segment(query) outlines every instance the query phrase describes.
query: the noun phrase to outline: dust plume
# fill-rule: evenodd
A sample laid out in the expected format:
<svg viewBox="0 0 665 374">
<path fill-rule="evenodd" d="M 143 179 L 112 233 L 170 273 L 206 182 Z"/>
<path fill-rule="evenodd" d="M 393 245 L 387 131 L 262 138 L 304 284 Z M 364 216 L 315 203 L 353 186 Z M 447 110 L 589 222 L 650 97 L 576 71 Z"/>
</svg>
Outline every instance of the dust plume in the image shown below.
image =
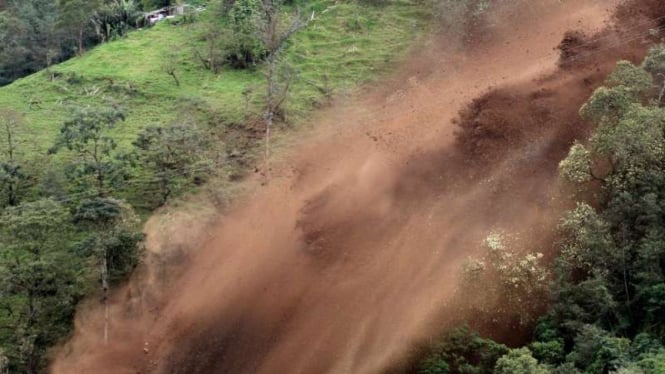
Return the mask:
<svg viewBox="0 0 665 374">
<path fill-rule="evenodd" d="M 171 231 L 162 238 L 150 230 L 151 245 L 180 243 L 182 248 L 169 263 L 179 262 L 178 278 L 160 286 L 160 265 L 148 262 L 126 289 L 116 293 L 110 344 L 105 347 L 95 334 L 100 312 L 92 306 L 78 315 L 76 334 L 52 362 L 53 373 L 370 373 L 392 370 L 410 354 L 410 347 L 441 332 L 447 324 L 459 319 L 453 302 L 460 263 L 475 252 L 481 239 L 494 228 L 523 233 L 534 247 L 548 250 L 551 228 L 566 204 L 557 197 L 557 166 L 574 140 L 584 138 L 591 128 L 577 117 L 577 110 L 621 58 L 639 60 L 644 54 L 655 17 L 665 15 L 665 8 L 643 6 L 651 1 L 629 1 L 612 17 L 616 2 L 545 0 L 501 7 L 488 24 L 492 35 L 459 48 L 449 48 L 444 37 L 433 37 L 392 80 L 320 112 L 312 122 L 312 130 L 276 164 L 271 183 L 246 196 L 214 224 L 186 226 L 189 216 L 173 222 Z M 498 336 L 511 326 L 486 326 Z M 565 41 L 559 44 L 568 30 L 580 30 Z"/>
</svg>

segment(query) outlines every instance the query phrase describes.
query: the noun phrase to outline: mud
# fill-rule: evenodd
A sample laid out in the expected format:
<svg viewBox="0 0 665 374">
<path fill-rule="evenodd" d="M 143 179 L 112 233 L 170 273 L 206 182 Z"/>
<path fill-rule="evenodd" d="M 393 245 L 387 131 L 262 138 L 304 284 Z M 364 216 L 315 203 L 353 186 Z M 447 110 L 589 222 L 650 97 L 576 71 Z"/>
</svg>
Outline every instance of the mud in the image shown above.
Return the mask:
<svg viewBox="0 0 665 374">
<path fill-rule="evenodd" d="M 655 1 L 632 1 L 612 17 L 613 1 L 541 1 L 535 6 L 500 9 L 491 23 L 493 38 L 451 53 L 443 39 L 434 38 L 393 79 L 322 111 L 312 122 L 309 134 L 299 139 L 275 166 L 271 183 L 246 196 L 214 224 L 195 229 L 175 224 L 171 229 L 182 241 L 184 257 L 179 279 L 160 283 L 153 263 L 128 288 L 116 294 L 110 345 L 103 346 L 97 333 L 101 314 L 94 306 L 79 314 L 76 335 L 59 353 L 51 368 L 54 373 L 371 373 L 409 369 L 401 364 L 414 353 L 410 349 L 467 317 L 458 315 L 456 280 L 461 262 L 478 251 L 478 244 L 490 230 L 498 228 L 517 233 L 534 248 L 550 251 L 552 228 L 567 204 L 557 193 L 557 165 L 574 139 L 585 139 L 591 127 L 579 119 L 577 110 L 621 58 L 638 60 L 644 55 L 662 7 Z M 477 323 L 483 331 L 502 339 L 512 327 Z M 178 235 L 179 229 L 198 235 Z M 565 33 L 569 40 L 558 50 Z M 501 302 L 488 295 L 488 303 Z"/>
</svg>

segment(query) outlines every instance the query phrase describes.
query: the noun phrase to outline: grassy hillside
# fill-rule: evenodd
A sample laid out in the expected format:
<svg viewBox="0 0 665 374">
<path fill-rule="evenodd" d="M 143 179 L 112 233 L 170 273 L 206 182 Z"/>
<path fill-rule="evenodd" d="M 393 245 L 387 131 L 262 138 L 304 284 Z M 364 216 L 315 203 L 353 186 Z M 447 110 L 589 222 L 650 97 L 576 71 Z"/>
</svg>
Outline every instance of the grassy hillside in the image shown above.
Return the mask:
<svg viewBox="0 0 665 374">
<path fill-rule="evenodd" d="M 197 22 L 185 24 L 164 21 L 149 29 L 135 31 L 125 38 L 102 45 L 79 57 L 22 79 L 0 89 L 0 108 L 10 108 L 25 114 L 26 125 L 22 133 L 23 140 L 29 143 L 29 159 L 43 155 L 52 144 L 62 122 L 75 106 L 113 102 L 125 108 L 128 119 L 117 127 L 115 136 L 122 146 L 128 146 L 140 130 L 148 125 L 193 120 L 217 130 L 222 142 L 233 143 L 232 137 L 225 137 L 225 129 L 244 126 L 247 118 L 245 90 L 251 91 L 249 98 L 250 117 L 259 115 L 263 83 L 261 67 L 249 70 L 234 70 L 226 67 L 217 75 L 204 68 L 195 55 L 195 49 L 204 50 L 201 19 L 209 15 L 202 11 Z M 320 87 L 331 88 L 334 95 L 345 92 L 389 69 L 392 62 L 406 51 L 408 46 L 424 28 L 424 13 L 422 7 L 405 0 L 399 0 L 384 6 L 375 6 L 327 1 L 312 2 L 302 13 L 311 14 L 314 10 L 315 20 L 295 37 L 286 53 L 286 57 L 298 74 L 285 107 L 289 122 L 296 123 L 318 104 L 327 100 Z M 172 78 L 164 72 L 165 61 L 174 61 L 181 86 L 177 86 Z M 227 149 L 235 148 L 235 144 L 227 144 Z"/>
<path fill-rule="evenodd" d="M 100 294 L 99 281 L 104 273 L 121 281 L 139 261 L 141 234 L 139 221 L 132 218 L 134 210 L 144 218 L 167 199 L 203 186 L 226 199 L 237 184 L 230 183 L 254 165 L 253 156 L 261 139 L 262 98 L 264 91 L 263 65 L 240 71 L 225 66 L 218 75 L 205 68 L 195 52 L 206 53 L 205 28 L 212 11 L 204 11 L 192 22 L 181 19 L 166 20 L 149 29 L 134 31 L 122 38 L 97 47 L 80 56 L 0 88 L 0 125 L 20 123 L 12 138 L 18 149 L 10 163 L 4 126 L 0 126 L 0 296 L 0 326 L 18 326 L 0 330 L 0 373 L 8 362 L 10 372 L 24 372 L 28 364 L 40 369 L 46 364 L 46 350 L 69 333 L 77 301 L 86 295 Z M 296 74 L 282 114 L 292 126 L 302 122 L 311 111 L 334 95 L 343 94 L 389 70 L 425 28 L 425 8 L 405 0 L 396 0 L 381 6 L 314 0 L 303 9 L 303 14 L 316 15 L 306 28 L 296 34 L 284 52 L 284 59 Z M 98 155 L 97 143 L 76 154 L 63 150 L 49 155 L 64 122 L 84 106 L 105 107 L 121 107 L 126 118 L 109 133 L 120 146 L 104 156 L 109 163 L 87 164 L 81 160 Z M 168 152 L 159 162 L 169 165 L 173 174 L 151 168 L 145 158 L 124 157 L 143 128 L 153 125 L 173 125 L 197 125 L 197 139 L 205 138 L 206 142 L 192 141 L 185 152 L 180 147 L 193 137 L 153 141 Z M 111 160 L 121 165 L 118 180 L 108 197 L 126 200 L 129 205 L 110 199 L 89 199 L 95 195 L 105 195 L 103 182 L 96 192 L 88 182 L 93 178 L 90 170 L 101 170 L 108 175 L 115 172 Z M 158 175 L 173 185 L 160 199 Z M 166 71 L 165 66 L 174 67 L 180 85 Z M 107 270 L 99 274 L 100 252 Z M 92 126 L 101 126 L 103 120 L 96 116 Z M 17 111 L 24 120 L 13 121 Z M 36 310 L 31 304 L 38 293 Z M 211 173 L 220 176 L 209 182 Z M 23 349 L 33 343 L 32 352 Z M 177 157 L 187 160 L 175 164 Z"/>
</svg>

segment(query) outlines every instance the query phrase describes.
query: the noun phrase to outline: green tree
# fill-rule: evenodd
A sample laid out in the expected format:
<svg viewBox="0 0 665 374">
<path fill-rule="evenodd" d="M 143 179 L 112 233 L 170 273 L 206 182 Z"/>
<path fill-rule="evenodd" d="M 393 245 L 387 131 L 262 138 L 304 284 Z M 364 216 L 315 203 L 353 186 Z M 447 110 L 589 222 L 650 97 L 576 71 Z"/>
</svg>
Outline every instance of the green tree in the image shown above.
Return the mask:
<svg viewBox="0 0 665 374">
<path fill-rule="evenodd" d="M 588 206 L 580 205 L 569 217 L 565 226 L 563 255 L 573 271 L 582 271 L 602 280 L 609 292 L 619 300 L 623 300 L 622 325 L 633 326 L 638 319 L 643 321 L 648 310 L 645 306 L 654 298 L 649 296 L 651 292 L 656 292 L 664 280 L 662 262 L 664 258 L 665 218 L 662 207 L 665 199 L 665 111 L 657 105 L 644 105 L 644 102 L 655 102 L 637 97 L 625 83 L 635 87 L 635 81 L 646 82 L 644 78 L 626 80 L 625 76 L 642 76 L 646 71 L 638 72 L 635 67 L 619 66 L 612 79 L 617 85 L 609 91 L 598 90 L 590 102 L 597 100 L 601 91 L 604 99 L 585 107 L 591 118 L 600 123 L 590 142 L 589 151 L 582 157 L 577 156 L 582 153 L 574 150 L 562 164 L 562 170 L 569 180 L 582 184 L 589 179 L 582 176 L 586 173 L 591 174 L 593 160 L 606 160 L 611 169 L 600 178 L 603 184 L 604 192 L 602 217 L 598 215 Z M 643 65 L 650 66 L 650 71 L 658 72 L 657 63 L 660 49 L 653 49 Z M 600 105 L 602 101 L 609 103 L 621 103 L 608 112 Z M 583 177 L 574 178 L 568 170 L 574 170 Z M 658 329 L 663 323 L 649 317 Z M 574 168 L 565 168 L 566 164 L 582 166 Z M 637 85 L 646 88 L 646 83 Z"/>
<path fill-rule="evenodd" d="M 635 92 L 631 88 L 624 86 L 617 86 L 612 88 L 602 87 L 598 88 L 586 104 L 580 109 L 580 113 L 583 118 L 601 124 L 607 124 L 612 125 L 622 118 L 622 117 L 635 102 L 636 98 Z"/>
<path fill-rule="evenodd" d="M 138 6 L 134 0 L 115 0 L 113 1 L 108 1 L 102 4 L 93 12 L 91 20 L 96 35 L 102 43 L 124 35 L 132 28 L 136 27 L 144 14 L 138 10 Z"/>
<path fill-rule="evenodd" d="M 574 341 L 575 343 L 573 350 L 569 355 L 567 360 L 574 363 L 579 368 L 584 369 L 587 373 L 601 374 L 617 370 L 627 365 L 630 361 L 629 351 L 630 345 L 630 339 L 615 337 L 609 333 L 593 325 L 586 325 L 581 328 Z"/>
<path fill-rule="evenodd" d="M 495 374 L 547 374 L 551 371 L 544 366 L 539 364 L 537 360 L 532 355 L 531 351 L 527 348 L 510 349 L 509 352 L 498 359 L 494 371 Z"/>
<path fill-rule="evenodd" d="M 0 200 L 0 208 L 7 205 L 12 206 L 18 205 L 21 197 L 21 191 L 28 177 L 25 172 L 24 164 L 20 158 L 21 148 L 23 144 L 19 138 L 19 133 L 24 126 L 23 119 L 20 114 L 12 110 L 0 110 L 0 129 L 3 141 L 0 145 L 0 191 L 2 191 L 2 200 Z"/>
<path fill-rule="evenodd" d="M 642 67 L 644 70 L 656 78 L 662 74 L 665 74 L 665 45 L 661 45 L 656 46 L 652 47 L 643 62 Z"/>
<path fill-rule="evenodd" d="M 560 175 L 568 182 L 581 187 L 594 183 L 590 191 L 598 192 L 591 203 L 582 200 L 563 218 L 559 228 L 559 255 L 555 262 L 554 278 L 549 291 L 551 303 L 548 313 L 541 318 L 529 347 L 514 350 L 497 360 L 494 373 L 527 373 L 550 372 L 554 374 L 588 373 L 643 374 L 665 373 L 665 250 L 665 111 L 662 106 L 665 87 L 652 82 L 665 82 L 665 45 L 651 48 L 641 67 L 621 60 L 606 82 L 607 87 L 598 88 L 579 113 L 597 126 L 586 146 L 575 141 L 566 159 L 559 164 Z M 489 253 L 479 260 L 472 261 L 466 266 L 465 279 L 471 279 L 476 287 L 501 295 L 502 273 L 510 274 L 514 256 L 506 250 L 501 237 L 489 236 L 486 243 Z M 482 281 L 488 272 L 495 273 L 494 284 Z M 513 273 L 520 279 L 530 279 L 519 272 Z"/>
<path fill-rule="evenodd" d="M 188 183 L 195 183 L 211 170 L 211 160 L 207 154 L 211 144 L 208 136 L 201 132 L 196 126 L 187 124 L 173 124 L 165 127 L 157 126 L 149 127 L 142 131 L 134 142 L 135 153 L 143 168 L 150 171 L 152 180 L 156 186 L 160 198 L 159 204 L 164 205 L 171 196 L 181 190 L 182 186 Z"/>
<path fill-rule="evenodd" d="M 74 34 L 77 41 L 79 55 L 84 54 L 84 45 L 86 28 L 92 26 L 92 20 L 95 13 L 102 5 L 102 0 L 58 0 L 59 18 L 59 22 L 63 29 L 68 30 Z"/>
<path fill-rule="evenodd" d="M 643 373 L 654 374 L 665 374 L 665 349 L 661 349 L 655 352 L 649 352 L 640 356 L 636 363 L 629 366 L 629 368 L 633 368 L 634 371 L 639 374 Z"/>
<path fill-rule="evenodd" d="M 239 0 L 230 2 L 225 0 L 214 0 L 208 7 L 209 11 L 214 15 L 202 24 L 202 35 L 206 42 L 206 52 L 202 53 L 197 49 L 193 50 L 206 68 L 218 74 L 223 62 L 229 64 L 232 68 L 243 69 L 255 66 L 262 62 L 266 56 L 266 50 L 260 37 L 260 32 L 257 26 L 261 16 L 262 5 L 261 0 Z"/>
<path fill-rule="evenodd" d="M 602 277 L 606 276 L 608 267 L 612 266 L 616 251 L 610 232 L 610 225 L 601 217 L 595 211 L 592 207 L 584 203 L 578 203 L 576 208 L 570 212 L 562 221 L 559 227 L 563 235 L 563 239 L 561 243 L 561 260 L 568 266 L 570 271 L 579 270 L 591 275 Z"/>
<path fill-rule="evenodd" d="M 499 344 L 491 340 L 481 338 L 477 333 L 473 332 L 467 327 L 459 327 L 447 333 L 435 344 L 430 348 L 430 352 L 426 355 L 417 368 L 418 374 L 445 374 L 452 373 L 479 374 L 492 373 L 498 359 L 503 355 L 508 352 L 508 348 L 504 344 Z"/>
<path fill-rule="evenodd" d="M 616 68 L 606 81 L 608 87 L 622 86 L 627 88 L 637 94 L 642 94 L 648 91 L 654 87 L 654 81 L 652 75 L 640 67 L 634 65 L 628 61 L 618 61 Z"/>
<path fill-rule="evenodd" d="M 555 366 L 564 362 L 565 356 L 565 342 L 555 321 L 547 316 L 540 319 L 534 332 L 534 341 L 529 346 L 529 348 L 535 358 L 540 362 L 551 366 Z"/>
<path fill-rule="evenodd" d="M 105 321 L 103 335 L 104 343 L 108 343 L 109 333 L 109 321 L 108 292 L 112 281 L 122 279 L 131 271 L 138 262 L 143 236 L 138 229 L 140 222 L 129 205 L 114 199 L 98 198 L 81 201 L 74 215 L 74 221 L 80 227 L 88 229 L 91 233 L 88 239 L 84 241 L 82 247 L 84 254 L 94 259 L 97 266 L 102 295 L 102 299 L 105 309 Z"/>
<path fill-rule="evenodd" d="M 136 27 L 141 15 L 134 0 L 10 0 L 0 3 L 4 5 L 0 10 L 0 43 L 3 47 L 0 51 L 0 85 L 8 84 L 18 78 L 37 72 L 58 62 L 82 53 L 85 46 L 107 41 L 114 37 L 124 35 L 131 28 Z"/>
<path fill-rule="evenodd" d="M 232 67 L 239 68 L 244 68 L 259 63 L 265 56 L 266 52 L 266 48 L 258 37 L 257 22 L 261 14 L 261 0 L 237 0 L 233 4 L 228 12 L 228 33 L 224 39 L 225 41 L 223 48 L 226 54 L 225 58 Z"/>
<path fill-rule="evenodd" d="M 97 108 L 88 107 L 77 109 L 71 119 L 64 122 L 54 146 L 50 149 L 50 153 L 55 153 L 65 148 L 74 153 L 75 157 L 68 175 L 74 182 L 82 184 L 84 188 L 92 188 L 97 196 L 103 197 L 114 191 L 115 183 L 126 176 L 126 163 L 115 154 L 117 144 L 113 138 L 109 135 L 109 131 L 113 129 L 117 123 L 125 118 L 123 112 L 114 107 L 104 108 Z"/>
<path fill-rule="evenodd" d="M 58 10 L 55 2 L 51 0 L 31 0 L 27 1 L 9 1 L 5 10 L 0 13 L 0 43 L 4 46 L 0 50 L 0 85 L 7 84 L 20 77 L 36 72 L 66 56 L 62 51 L 61 34 L 57 25 Z"/>
<path fill-rule="evenodd" d="M 557 261 L 555 281 L 552 290 L 553 304 L 546 319 L 548 336 L 540 336 L 531 344 L 537 357 L 554 364 L 561 363 L 561 354 L 548 358 L 544 347 L 564 347 L 567 353 L 566 362 L 556 369 L 562 373 L 572 369 L 592 373 L 652 373 L 660 357 L 660 341 L 665 338 L 665 247 L 665 126 L 665 110 L 661 109 L 663 89 L 653 84 L 665 78 L 665 46 L 652 48 L 641 67 L 623 61 L 618 63 L 617 68 L 607 81 L 608 88 L 599 88 L 581 110 L 583 116 L 598 125 L 587 146 L 575 143 L 568 156 L 560 165 L 561 174 L 569 182 L 579 185 L 600 182 L 602 188 L 594 207 L 582 201 L 563 219 L 561 226 L 561 254 Z"/>
<path fill-rule="evenodd" d="M 41 200 L 6 209 L 0 218 L 0 319 L 8 330 L 0 329 L 0 342 L 9 360 L 10 371 L 32 373 L 41 372 L 44 367 L 46 350 L 64 336 L 70 329 L 76 303 L 81 295 L 81 290 L 74 272 L 76 260 L 67 250 L 67 238 L 71 230 L 69 213 L 64 207 L 51 200 Z"/>
<path fill-rule="evenodd" d="M 586 148 L 586 147 L 578 142 L 575 142 L 571 148 L 567 157 L 559 163 L 559 172 L 562 177 L 568 181 L 577 184 L 588 182 L 595 178 L 592 167 L 591 153 Z"/>
</svg>

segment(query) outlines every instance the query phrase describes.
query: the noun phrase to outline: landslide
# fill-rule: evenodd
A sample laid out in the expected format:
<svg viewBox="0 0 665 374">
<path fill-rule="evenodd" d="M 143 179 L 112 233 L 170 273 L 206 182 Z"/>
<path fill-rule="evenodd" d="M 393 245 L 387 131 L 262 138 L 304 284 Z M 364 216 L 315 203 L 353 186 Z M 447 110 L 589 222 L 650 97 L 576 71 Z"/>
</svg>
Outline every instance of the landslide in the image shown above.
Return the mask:
<svg viewBox="0 0 665 374">
<path fill-rule="evenodd" d="M 578 118 L 577 110 L 620 59 L 641 60 L 665 11 L 657 0 L 631 0 L 617 7 L 605 1 L 542 1 L 538 6 L 500 8 L 490 21 L 492 35 L 454 50 L 437 38 L 393 79 L 349 101 L 336 104 L 315 117 L 316 128 L 282 158 L 270 184 L 255 190 L 207 229 L 205 239 L 191 239 L 198 251 L 181 261 L 180 276 L 165 286 L 141 283 L 144 276 L 116 295 L 110 344 L 104 347 L 96 333 L 102 320 L 98 307 L 80 314 L 75 337 L 58 355 L 51 369 L 56 373 L 367 373 L 408 369 L 397 364 L 409 357 L 411 347 L 440 333 L 447 326 L 466 319 L 459 314 L 456 277 L 463 260 L 477 252 L 479 240 L 496 227 L 516 233 L 532 247 L 547 251 L 551 246 L 551 230 L 567 203 L 557 195 L 557 166 L 574 140 L 586 138 L 591 126 Z M 484 332 L 503 339 L 514 326 L 475 321 Z M 176 225 L 163 240 L 191 229 Z M 501 302 L 487 294 L 488 305 Z"/>
</svg>

